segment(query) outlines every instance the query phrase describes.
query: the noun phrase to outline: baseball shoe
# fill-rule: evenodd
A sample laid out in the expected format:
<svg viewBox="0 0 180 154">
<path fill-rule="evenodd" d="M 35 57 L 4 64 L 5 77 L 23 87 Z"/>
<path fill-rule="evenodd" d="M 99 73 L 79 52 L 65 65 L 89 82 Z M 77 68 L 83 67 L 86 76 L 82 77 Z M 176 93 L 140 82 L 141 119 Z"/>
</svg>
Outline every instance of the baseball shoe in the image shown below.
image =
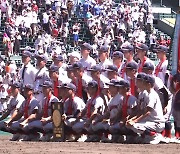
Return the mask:
<svg viewBox="0 0 180 154">
<path fill-rule="evenodd" d="M 162 136 L 161 134 L 157 133 L 156 134 L 152 136 L 146 135 L 144 139 L 144 143 L 149 144 L 159 144 L 161 140 Z"/>
<path fill-rule="evenodd" d="M 12 141 L 18 141 L 21 135 L 19 134 L 13 134 L 13 137 L 9 140 Z"/>
<path fill-rule="evenodd" d="M 160 143 L 170 143 L 171 139 L 172 138 L 164 137 L 162 136 Z"/>
<path fill-rule="evenodd" d="M 180 138 L 179 138 L 174 137 L 170 139 L 170 143 L 175 143 L 179 144 L 180 142 Z"/>
<path fill-rule="evenodd" d="M 79 137 L 77 141 L 80 142 L 85 142 L 86 139 L 87 141 L 87 135 L 84 135 L 84 134 L 80 136 L 80 139 Z"/>
</svg>

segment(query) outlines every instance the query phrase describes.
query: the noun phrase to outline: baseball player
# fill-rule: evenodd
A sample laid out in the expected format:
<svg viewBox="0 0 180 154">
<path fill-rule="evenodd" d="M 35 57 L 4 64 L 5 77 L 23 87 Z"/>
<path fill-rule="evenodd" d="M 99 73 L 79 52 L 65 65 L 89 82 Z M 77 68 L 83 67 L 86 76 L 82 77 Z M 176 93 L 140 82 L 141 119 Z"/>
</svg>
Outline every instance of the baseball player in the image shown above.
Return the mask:
<svg viewBox="0 0 180 154">
<path fill-rule="evenodd" d="M 124 97 L 123 98 L 118 107 L 118 110 L 119 112 L 116 118 L 118 120 L 110 124 L 109 130 L 112 135 L 112 142 L 117 142 L 119 137 L 120 136 L 116 134 L 119 134 L 120 132 L 121 136 L 122 134 L 127 136 L 126 138 L 133 134 L 131 130 L 127 129 L 125 125 L 127 120 L 132 117 L 133 117 L 136 110 L 137 104 L 137 98 L 130 93 L 130 86 L 128 81 L 122 80 L 119 83 L 119 94 Z M 127 139 L 126 140 L 128 143 Z"/>
<path fill-rule="evenodd" d="M 114 54 L 112 56 L 113 64 L 113 65 L 117 66 L 118 70 L 118 75 L 120 76 L 121 71 L 123 63 L 124 55 L 121 51 L 116 51 L 112 53 Z"/>
<path fill-rule="evenodd" d="M 89 56 L 91 55 L 89 55 L 92 49 L 91 45 L 88 43 L 83 43 L 81 47 L 81 51 L 82 59 L 81 57 L 80 61 L 82 64 L 84 68 L 84 70 L 86 70 L 90 68 L 95 65 L 96 65 L 96 61 L 91 57 Z"/>
<path fill-rule="evenodd" d="M 155 83 L 155 78 L 149 75 L 146 75 L 144 79 L 144 88 L 148 93 L 147 97 L 145 98 L 143 103 L 146 104 L 146 107 L 142 115 L 135 118 L 129 119 L 127 122 L 127 127 L 128 127 L 134 131 L 136 133 L 142 134 L 146 136 L 145 137 L 144 142 L 147 143 L 153 144 L 157 144 L 160 142 L 161 138 L 161 137 L 160 133 L 164 130 L 165 126 L 165 120 L 164 118 L 161 104 L 160 99 L 157 93 L 153 88 Z"/>
<path fill-rule="evenodd" d="M 85 90 L 86 85 L 87 87 L 88 82 L 92 80 L 92 78 L 85 73 L 84 74 L 84 69 L 82 64 L 79 62 L 77 62 L 73 64 L 73 68 L 74 74 L 76 77 L 76 82 L 75 84 L 77 88 L 76 93 L 77 96 L 83 99 L 86 104 L 87 98 L 88 100 L 87 92 Z"/>
<path fill-rule="evenodd" d="M 161 45 L 159 46 L 154 50 L 157 52 L 157 56 L 159 60 L 160 60 L 158 65 L 156 66 L 154 74 L 155 74 L 155 76 L 159 77 L 167 87 L 168 77 L 169 77 L 167 69 L 168 64 L 168 60 L 167 59 L 166 54 L 168 51 L 168 47 Z"/>
<path fill-rule="evenodd" d="M 76 84 L 76 81 L 77 79 L 74 73 L 74 70 L 72 65 L 68 65 L 66 69 L 68 78 L 69 78 L 74 85 Z"/>
<path fill-rule="evenodd" d="M 111 124 L 116 122 L 116 118 L 118 113 L 118 107 L 121 101 L 122 101 L 122 97 L 119 93 L 119 80 L 115 79 L 111 79 L 110 82 L 109 84 L 108 82 L 109 87 L 110 95 L 111 93 L 111 98 L 109 102 L 108 103 L 108 108 L 106 112 L 101 116 L 97 118 L 92 127 L 93 131 L 98 132 L 99 132 L 104 136 L 99 136 L 102 137 L 101 140 L 103 142 L 105 142 L 110 139 L 108 137 L 109 128 Z"/>
<path fill-rule="evenodd" d="M 59 89 L 57 86 L 62 84 L 63 83 L 71 82 L 71 80 L 66 76 L 61 75 L 60 77 L 59 72 L 59 67 L 58 67 L 54 65 L 50 67 L 49 70 L 49 75 L 51 79 L 53 82 L 53 92 L 54 96 L 59 97 L 59 91 L 58 93 Z"/>
<path fill-rule="evenodd" d="M 137 44 L 136 48 L 137 56 L 140 60 L 140 62 L 138 68 L 138 72 L 142 72 L 142 69 L 144 65 L 146 62 L 150 62 L 154 65 L 153 61 L 150 60 L 146 55 L 148 50 L 148 46 L 144 44 L 140 43 L 138 44 Z"/>
<path fill-rule="evenodd" d="M 92 123 L 96 120 L 98 116 L 101 116 L 104 112 L 105 106 L 104 108 L 104 103 L 103 99 L 99 96 L 98 91 L 98 83 L 95 81 L 93 80 L 89 82 L 87 87 L 88 87 L 87 89 L 90 96 L 90 97 L 87 102 L 85 107 L 81 114 L 77 117 L 77 119 L 74 123 L 72 127 L 73 130 L 77 133 L 81 134 L 83 130 L 85 130 L 87 134 L 88 132 L 88 137 L 86 141 L 86 142 L 95 141 L 99 141 L 99 139 L 97 135 L 95 134 L 94 136 L 94 131 L 92 129 Z"/>
<path fill-rule="evenodd" d="M 58 87 L 62 87 L 64 90 L 66 94 L 66 99 L 64 101 L 64 112 L 63 116 L 64 122 L 66 126 L 66 131 L 65 133 L 67 137 L 68 141 L 75 141 L 79 138 L 78 134 L 77 136 L 73 136 L 76 134 L 72 131 L 72 123 L 75 121 L 79 114 L 81 114 L 82 110 L 85 108 L 85 104 L 82 99 L 76 96 L 76 86 L 72 83 L 65 83 Z"/>
<path fill-rule="evenodd" d="M 120 75 L 123 79 L 127 80 L 126 71 L 126 67 L 127 63 L 134 61 L 133 59 L 134 51 L 134 47 L 131 45 L 127 45 L 122 47 L 122 51 L 124 55 L 124 57 L 126 60 L 122 65 Z"/>
<path fill-rule="evenodd" d="M 98 50 L 98 54 L 100 62 L 98 65 L 102 68 L 100 69 L 105 69 L 108 65 L 112 65 L 112 63 L 110 62 L 108 58 L 108 54 L 109 48 L 105 46 L 101 46 Z"/>
<path fill-rule="evenodd" d="M 36 120 L 32 122 L 29 122 L 28 127 L 29 130 L 35 132 L 35 131 L 39 131 L 43 133 L 43 134 L 40 138 L 41 141 L 49 141 L 52 136 L 53 125 L 52 122 L 52 112 L 51 108 L 52 102 L 59 102 L 59 99 L 53 95 L 52 91 L 53 89 L 53 85 L 51 81 L 46 81 L 41 85 L 40 86 L 42 87 L 43 93 L 45 97 L 42 102 L 41 107 L 42 109 L 40 115 L 39 114 L 40 120 Z"/>
<path fill-rule="evenodd" d="M 39 86 L 42 85 L 44 82 L 45 81 L 48 79 L 49 79 L 49 74 L 48 70 L 45 65 L 46 65 L 47 59 L 47 57 L 46 56 L 42 54 L 43 55 L 36 55 L 37 62 L 37 66 L 38 70 L 35 76 L 34 85 L 34 89 L 35 87 L 34 91 L 35 97 L 40 103 L 43 100 L 44 96 L 42 92 L 42 87 Z"/>
<path fill-rule="evenodd" d="M 11 92 L 12 98 L 10 100 L 9 104 L 8 104 L 6 112 L 0 117 L 0 130 L 7 131 L 8 131 L 8 129 L 5 124 L 3 120 L 9 116 L 9 115 L 14 116 L 12 115 L 16 114 L 16 109 L 18 109 L 21 105 L 25 99 L 24 98 L 20 93 L 21 84 L 19 82 L 15 82 L 9 86 L 11 86 Z M 15 141 L 19 139 L 20 135 L 21 134 L 16 133 L 18 134 L 14 134 L 11 140 L 11 141 Z"/>
<path fill-rule="evenodd" d="M 138 68 L 138 66 L 136 62 L 129 62 L 128 64 L 127 62 L 126 69 L 126 73 L 129 78 L 130 82 L 130 90 L 131 94 L 137 97 L 138 96 L 138 92 L 135 84 L 135 79 L 137 74 Z"/>
<path fill-rule="evenodd" d="M 14 133 L 18 133 L 27 134 L 22 137 L 22 141 L 27 141 L 40 138 L 39 137 L 39 135 L 35 133 L 35 135 L 33 132 L 29 132 L 28 125 L 28 123 L 33 121 L 37 119 L 41 111 L 41 108 L 38 101 L 37 101 L 33 95 L 33 91 L 34 89 L 33 85 L 28 84 L 24 86 L 24 91 L 26 98 L 26 100 L 24 100 L 20 107 L 16 109 L 14 113 L 10 118 L 10 119 L 5 122 L 8 127 L 10 128 L 10 132 Z"/>
<path fill-rule="evenodd" d="M 27 50 L 26 52 L 26 50 L 22 52 L 22 61 L 23 65 L 19 72 L 21 83 L 22 81 L 22 87 L 24 87 L 24 85 L 29 84 L 34 84 L 35 78 L 36 72 L 37 74 L 37 69 L 31 64 L 31 60 L 32 54 L 31 52 Z"/>
<path fill-rule="evenodd" d="M 104 100 L 105 110 L 107 109 L 107 105 L 108 99 L 107 95 L 105 95 L 105 90 L 103 90 L 107 87 L 106 83 L 109 83 L 110 80 L 108 78 L 101 74 L 101 67 L 97 65 L 93 66 L 89 69 L 87 70 L 90 71 L 91 76 L 93 80 L 95 80 L 98 84 L 98 93 L 102 98 Z"/>
<path fill-rule="evenodd" d="M 59 69 L 59 76 L 63 76 L 61 77 L 65 76 L 66 79 L 67 75 L 66 69 L 67 65 L 68 64 L 66 64 L 63 62 L 64 60 L 62 55 L 57 55 L 59 54 L 53 56 L 53 64 L 50 66 L 57 66 Z"/>
<path fill-rule="evenodd" d="M 158 94 L 160 98 L 162 104 L 164 115 L 164 117 L 166 121 L 165 129 L 162 133 L 163 136 L 165 137 L 163 142 L 167 142 L 166 143 L 170 142 L 171 134 L 171 127 L 170 116 L 172 112 L 172 99 L 173 97 L 171 93 L 164 84 L 162 80 L 160 78 L 153 75 L 154 70 L 154 65 L 152 63 L 148 62 L 146 62 L 143 67 L 143 72 L 145 72 L 146 73 L 154 76 L 155 80 L 155 83 L 154 88 Z"/>
</svg>

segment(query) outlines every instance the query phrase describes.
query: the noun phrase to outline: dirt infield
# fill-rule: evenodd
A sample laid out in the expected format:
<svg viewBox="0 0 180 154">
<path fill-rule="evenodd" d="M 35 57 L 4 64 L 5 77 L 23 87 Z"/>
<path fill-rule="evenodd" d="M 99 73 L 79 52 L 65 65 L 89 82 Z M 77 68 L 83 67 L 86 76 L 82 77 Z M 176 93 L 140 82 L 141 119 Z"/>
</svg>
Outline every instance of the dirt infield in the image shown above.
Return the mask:
<svg viewBox="0 0 180 154">
<path fill-rule="evenodd" d="M 3 153 L 10 154 L 47 154 L 45 153 L 52 154 L 60 154 L 58 153 L 67 154 L 96 154 L 124 154 L 128 153 L 139 154 L 162 154 L 169 153 L 167 154 L 172 154 L 180 152 L 180 145 L 176 144 L 169 144 L 149 145 L 130 145 L 120 144 L 100 143 L 72 143 L 68 142 L 64 143 L 56 142 L 49 142 L 45 143 L 41 142 L 13 142 L 9 141 L 10 137 L 11 136 L 6 136 L 2 135 L 0 140 L 0 154 L 5 154 Z"/>
</svg>

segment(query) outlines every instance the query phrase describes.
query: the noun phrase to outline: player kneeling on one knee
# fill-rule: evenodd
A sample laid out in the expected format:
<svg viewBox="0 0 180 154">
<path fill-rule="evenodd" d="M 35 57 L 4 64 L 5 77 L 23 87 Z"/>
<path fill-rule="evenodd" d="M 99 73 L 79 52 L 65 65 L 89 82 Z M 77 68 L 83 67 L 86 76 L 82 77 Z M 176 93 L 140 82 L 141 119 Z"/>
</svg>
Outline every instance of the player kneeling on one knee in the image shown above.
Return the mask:
<svg viewBox="0 0 180 154">
<path fill-rule="evenodd" d="M 94 138 L 94 131 L 92 129 L 92 124 L 96 121 L 97 117 L 101 116 L 103 114 L 104 110 L 104 103 L 103 99 L 99 96 L 98 89 L 98 84 L 94 79 L 92 82 L 91 80 L 88 84 L 87 90 L 90 97 L 88 100 L 84 110 L 82 112 L 77 118 L 76 122 L 75 120 L 73 127 L 72 125 L 73 130 L 80 134 L 83 133 L 83 129 L 89 135 L 87 140 L 85 141 L 96 141 L 94 140 L 98 138 Z"/>
<path fill-rule="evenodd" d="M 34 98 L 33 93 L 33 89 L 34 89 L 33 85 L 29 84 L 27 84 L 24 89 L 24 93 L 26 97 L 26 98 L 25 102 L 24 100 L 21 106 L 17 109 L 16 110 L 12 116 L 6 123 L 9 128 L 10 128 L 10 132 L 13 132 L 18 133 L 16 132 L 23 134 L 27 134 L 23 136 L 23 140 L 31 140 L 31 134 L 33 137 L 37 137 L 35 133 L 34 135 L 33 132 L 30 132 L 28 127 L 29 123 L 34 121 L 38 118 L 41 111 L 41 109 L 38 101 Z"/>
<path fill-rule="evenodd" d="M 110 133 L 115 135 L 119 134 L 124 135 L 128 135 L 128 136 L 132 134 L 132 131 L 125 126 L 127 120 L 131 118 L 134 114 L 136 110 L 137 106 L 137 98 L 130 93 L 130 85 L 128 81 L 122 80 L 121 80 L 118 85 L 119 87 L 119 93 L 123 98 L 120 102 L 118 108 L 118 114 L 117 114 L 115 122 L 110 123 L 110 127 L 109 128 Z M 118 141 L 113 141 L 116 142 Z"/>
<path fill-rule="evenodd" d="M 145 96 L 143 102 L 145 106 L 144 108 L 144 112 L 140 115 L 132 118 L 127 121 L 127 127 L 128 127 L 134 131 L 134 132 L 145 135 L 144 142 L 146 143 L 157 144 L 161 141 L 159 132 L 160 133 L 164 130 L 165 126 L 165 120 L 163 116 L 163 113 L 161 104 L 160 99 L 157 93 L 153 88 L 154 86 L 155 80 L 152 76 L 148 75 L 145 75 L 144 80 L 144 88 L 147 92 L 149 94 Z"/>
<path fill-rule="evenodd" d="M 46 81 L 41 85 L 40 85 L 42 88 L 44 96 L 45 96 L 42 102 L 41 106 L 42 108 L 39 118 L 37 119 L 40 119 L 29 123 L 29 126 L 28 126 L 31 131 L 37 132 L 37 131 L 42 133 L 43 134 L 40 138 L 41 141 L 49 141 L 52 136 L 53 125 L 52 124 L 52 112 L 51 105 L 52 107 L 52 102 L 59 102 L 58 98 L 53 95 L 52 93 L 52 89 L 53 85 L 51 81 Z"/>
</svg>

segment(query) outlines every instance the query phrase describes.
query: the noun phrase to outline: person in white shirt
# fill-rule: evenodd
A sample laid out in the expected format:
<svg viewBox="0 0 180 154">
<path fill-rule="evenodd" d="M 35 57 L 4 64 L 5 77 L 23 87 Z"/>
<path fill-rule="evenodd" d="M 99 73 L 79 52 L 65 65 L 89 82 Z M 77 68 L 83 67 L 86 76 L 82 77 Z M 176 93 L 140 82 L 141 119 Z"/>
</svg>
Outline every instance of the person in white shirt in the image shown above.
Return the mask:
<svg viewBox="0 0 180 154">
<path fill-rule="evenodd" d="M 168 47 L 161 45 L 159 46 L 155 49 L 153 49 L 157 52 L 158 60 L 159 58 L 159 63 L 157 65 L 155 69 L 155 76 L 159 77 L 163 82 L 167 87 L 167 85 L 168 77 L 166 77 L 166 73 L 168 76 L 168 69 L 167 71 L 168 61 L 166 55 L 166 54 L 168 51 Z"/>
<path fill-rule="evenodd" d="M 109 59 L 108 60 L 109 54 L 109 48 L 104 46 L 101 46 L 98 50 L 98 54 L 100 62 L 98 65 L 103 69 L 105 69 L 107 66 L 112 65 L 112 61 L 111 63 Z"/>
<path fill-rule="evenodd" d="M 87 87 L 87 84 L 93 79 L 85 73 L 84 74 L 84 69 L 82 64 L 79 62 L 77 62 L 73 64 L 73 68 L 74 74 L 76 78 L 76 80 L 75 84 L 77 88 L 76 93 L 77 96 L 83 99 L 85 103 L 86 103 L 86 102 L 88 98 L 87 91 L 86 93 L 85 87 Z"/>
<path fill-rule="evenodd" d="M 149 95 L 144 99 L 144 104 L 145 102 L 146 106 L 142 115 L 135 118 L 131 119 L 127 122 L 127 126 L 131 129 L 136 133 L 139 133 L 145 135 L 144 142 L 147 143 L 153 144 L 157 144 L 160 142 L 161 138 L 161 137 L 160 133 L 164 130 L 165 126 L 165 120 L 163 116 L 163 113 L 161 104 L 160 99 L 157 93 L 153 88 L 155 83 L 155 79 L 151 76 L 149 75 L 145 75 L 147 76 L 143 79 L 145 80 L 144 85 L 145 90 L 147 91 Z"/>
<path fill-rule="evenodd" d="M 144 65 L 146 62 L 151 62 L 154 66 L 154 62 L 147 57 L 147 52 L 149 48 L 148 47 L 148 46 L 142 43 L 138 43 L 140 44 L 137 44 L 136 48 L 137 56 L 140 60 L 140 62 L 138 68 L 138 73 L 142 72 L 142 69 Z"/>
<path fill-rule="evenodd" d="M 27 84 L 34 84 L 35 78 L 36 72 L 37 74 L 37 69 L 31 64 L 31 60 L 32 54 L 30 51 L 26 50 L 23 52 L 22 53 L 22 61 L 23 65 L 22 68 L 21 68 L 19 73 L 21 82 L 22 83 L 22 87 L 23 87 Z"/>
<path fill-rule="evenodd" d="M 59 67 L 59 76 L 66 77 L 67 77 L 67 73 L 66 70 L 67 64 L 64 63 L 64 61 L 63 56 L 59 54 L 60 55 L 54 55 L 53 58 L 53 64 L 50 66 L 54 66 L 52 65 Z"/>
<path fill-rule="evenodd" d="M 79 35 L 80 27 L 80 23 L 78 23 L 76 22 L 73 26 L 73 35 L 74 47 L 77 47 L 78 45 Z"/>
<path fill-rule="evenodd" d="M 9 130 L 8 129 L 3 120 L 9 116 L 10 115 L 16 114 L 15 113 L 14 114 L 15 110 L 19 108 L 25 99 L 20 93 L 21 84 L 19 82 L 15 82 L 10 85 L 11 87 L 12 92 L 11 90 L 12 98 L 10 100 L 9 104 L 8 104 L 6 112 L 0 117 L 0 130 L 5 131 Z M 20 135 L 21 134 L 16 133 L 18 134 L 14 134 L 11 140 L 11 141 L 15 141 L 19 139 Z"/>
<path fill-rule="evenodd" d="M 118 69 L 117 73 L 118 71 L 118 75 L 122 74 L 121 73 L 121 71 L 123 63 L 124 54 L 120 51 L 115 51 L 112 56 L 113 61 L 113 65 L 116 65 Z"/>
<path fill-rule="evenodd" d="M 109 85 L 109 89 L 111 96 L 111 98 L 108 103 L 108 107 L 107 111 L 103 114 L 103 116 L 98 117 L 94 123 L 92 127 L 92 128 L 95 132 L 99 132 L 97 131 L 101 130 L 101 135 L 104 134 L 104 135 L 101 140 L 103 141 L 108 140 L 108 131 L 111 124 L 111 123 L 115 122 L 116 119 L 115 119 L 118 113 L 118 107 L 121 101 L 122 101 L 122 97 L 119 93 L 119 89 L 118 84 L 119 86 L 119 80 L 113 79 L 108 83 L 107 84 Z"/>
<path fill-rule="evenodd" d="M 40 102 L 43 100 L 44 96 L 44 94 L 42 92 L 42 87 L 39 86 L 41 85 L 45 82 L 43 81 L 50 80 L 49 78 L 49 74 L 48 70 L 45 65 L 46 65 L 47 60 L 48 60 L 46 56 L 43 54 L 41 55 L 36 55 L 37 63 L 37 68 L 38 70 L 35 76 L 34 85 L 34 95 L 36 99 Z"/>
<path fill-rule="evenodd" d="M 83 45 L 81 47 L 81 51 L 82 59 L 81 57 L 80 61 L 82 64 L 84 68 L 84 70 L 86 70 L 90 68 L 95 65 L 96 65 L 96 61 L 91 57 L 89 56 L 91 55 L 89 55 L 92 49 L 91 45 L 88 43 L 83 43 Z"/>
<path fill-rule="evenodd" d="M 81 115 L 78 116 L 76 122 L 75 120 L 74 124 L 72 128 L 78 133 L 81 133 L 84 128 L 88 133 L 88 137 L 86 141 L 87 142 L 93 141 L 97 140 L 96 135 L 90 135 L 94 133 L 93 132 L 92 128 L 94 120 L 98 118 L 98 116 L 101 116 L 104 112 L 104 108 L 105 110 L 103 99 L 99 96 L 98 91 L 98 83 L 95 81 L 93 80 L 89 82 L 87 87 L 88 87 L 87 89 L 90 96 L 84 109 L 81 114 Z"/>
</svg>

